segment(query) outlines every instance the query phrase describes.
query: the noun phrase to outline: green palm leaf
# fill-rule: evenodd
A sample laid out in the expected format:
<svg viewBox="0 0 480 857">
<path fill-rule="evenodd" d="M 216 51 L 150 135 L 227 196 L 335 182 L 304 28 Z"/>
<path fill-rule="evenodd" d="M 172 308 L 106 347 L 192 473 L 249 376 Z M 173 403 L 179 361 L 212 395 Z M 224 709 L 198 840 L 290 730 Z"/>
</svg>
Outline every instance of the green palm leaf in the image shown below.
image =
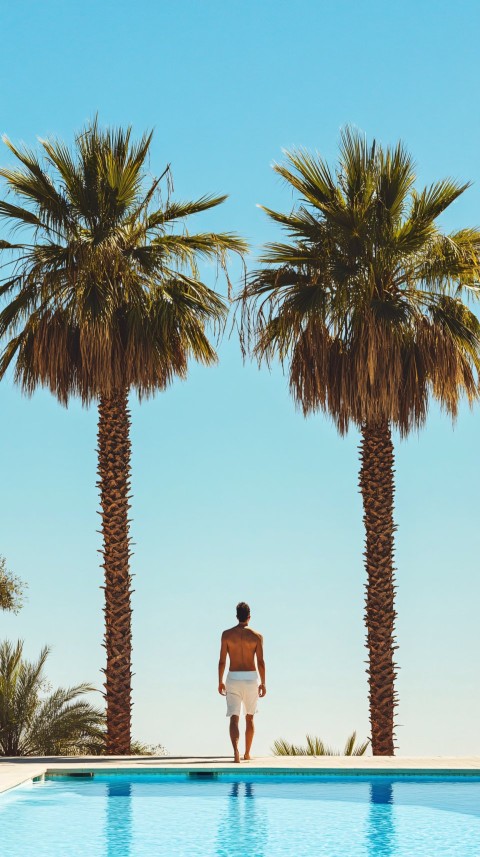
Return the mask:
<svg viewBox="0 0 480 857">
<path fill-rule="evenodd" d="M 60 688 L 48 693 L 44 672 L 45 665 L 50 651 L 45 646 L 35 663 L 23 659 L 23 642 L 15 644 L 4 642 L 0 644 L 0 755 L 6 756 L 71 754 L 83 751 L 102 752 L 105 735 L 103 713 L 81 698 L 96 689 L 86 683 L 65 689 Z"/>
</svg>

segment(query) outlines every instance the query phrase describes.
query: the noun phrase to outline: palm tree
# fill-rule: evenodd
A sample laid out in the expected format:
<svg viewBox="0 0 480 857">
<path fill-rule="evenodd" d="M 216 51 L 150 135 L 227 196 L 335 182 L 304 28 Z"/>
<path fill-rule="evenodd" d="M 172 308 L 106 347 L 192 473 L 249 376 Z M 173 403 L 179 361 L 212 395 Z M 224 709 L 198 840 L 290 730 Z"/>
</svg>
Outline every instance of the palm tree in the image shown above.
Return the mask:
<svg viewBox="0 0 480 857">
<path fill-rule="evenodd" d="M 45 646 L 36 662 L 29 662 L 23 656 L 23 643 L 19 641 L 16 645 L 6 642 L 0 643 L 0 756 L 55 755 L 101 752 L 104 746 L 104 714 L 93 707 L 81 697 L 95 689 L 84 683 L 67 689 L 59 688 L 52 692 L 48 692 L 49 685 L 45 678 L 44 669 L 50 650 Z"/>
<path fill-rule="evenodd" d="M 30 240 L 19 243 L 2 242 L 3 250 L 13 250 L 14 259 L 0 290 L 8 302 L 0 315 L 0 336 L 9 338 L 0 363 L 0 376 L 14 360 L 16 380 L 28 395 L 40 384 L 49 388 L 64 405 L 75 394 L 86 404 L 99 402 L 98 465 L 105 581 L 105 620 L 107 732 L 107 752 L 126 755 L 130 750 L 131 704 L 131 593 L 129 520 L 130 480 L 129 391 L 134 389 L 141 399 L 165 388 L 177 377 L 186 378 L 190 357 L 210 366 L 218 359 L 207 334 L 207 326 L 221 330 L 228 312 L 224 299 L 200 279 L 197 260 L 214 260 L 226 270 L 227 252 L 244 253 L 245 242 L 231 233 L 190 233 L 176 224 L 222 203 L 226 197 L 205 196 L 195 201 L 178 202 L 160 196 L 161 176 L 146 183 L 146 165 L 152 134 L 133 144 L 130 130 L 100 130 L 96 121 L 76 136 L 73 152 L 59 140 L 42 140 L 43 161 L 33 151 L 6 143 L 19 165 L 0 171 L 16 201 L 0 201 L 0 214 L 23 234 L 30 230 Z"/>
<path fill-rule="evenodd" d="M 394 543 L 394 460 L 392 428 L 404 436 L 425 423 L 430 392 L 455 417 L 461 393 L 475 397 L 480 327 L 475 316 L 460 299 L 459 285 L 474 289 L 479 272 L 480 232 L 467 228 L 445 236 L 436 220 L 468 187 L 451 180 L 443 180 L 420 192 L 414 191 L 414 163 L 401 143 L 392 149 L 370 144 L 356 132 L 348 129 L 342 134 L 338 168 L 334 173 L 323 159 L 300 149 L 287 154 L 288 164 L 273 167 L 301 197 L 299 204 L 287 215 L 264 208 L 268 216 L 288 233 L 286 242 L 267 244 L 262 260 L 265 266 L 253 274 L 243 293 L 243 334 L 254 338 L 253 352 L 259 361 L 271 361 L 276 355 L 288 369 L 292 396 L 305 415 L 320 410 L 330 415 L 342 435 L 353 422 L 361 432 L 360 488 L 363 500 L 366 539 L 365 560 L 367 576 L 365 617 L 367 636 L 370 713 L 372 748 L 374 755 L 394 754 L 395 666 Z"/>
</svg>

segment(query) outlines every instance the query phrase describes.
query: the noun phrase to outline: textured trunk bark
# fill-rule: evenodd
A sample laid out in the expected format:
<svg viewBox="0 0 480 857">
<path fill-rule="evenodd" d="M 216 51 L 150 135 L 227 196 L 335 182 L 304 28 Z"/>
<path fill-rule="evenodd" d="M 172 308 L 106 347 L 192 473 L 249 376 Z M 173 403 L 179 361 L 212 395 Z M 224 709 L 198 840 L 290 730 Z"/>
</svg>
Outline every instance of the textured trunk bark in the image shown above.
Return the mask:
<svg viewBox="0 0 480 857">
<path fill-rule="evenodd" d="M 394 713 L 397 703 L 395 688 L 396 668 L 394 661 L 395 640 L 394 631 L 396 613 L 394 607 L 395 584 L 393 563 L 395 526 L 393 516 L 394 484 L 394 455 L 390 425 L 386 421 L 376 424 L 367 424 L 362 429 L 360 484 L 363 502 L 366 537 L 365 562 L 367 574 L 365 619 L 367 632 L 369 695 L 372 750 L 374 755 L 394 755 Z"/>
<path fill-rule="evenodd" d="M 98 468 L 102 525 L 103 547 L 102 551 L 105 582 L 105 631 L 104 642 L 107 656 L 105 690 L 107 714 L 107 754 L 126 755 L 130 753 L 131 732 L 131 595 L 129 518 L 130 478 L 130 416 L 128 406 L 128 390 L 116 390 L 111 396 L 101 396 L 99 404 L 98 440 Z"/>
</svg>

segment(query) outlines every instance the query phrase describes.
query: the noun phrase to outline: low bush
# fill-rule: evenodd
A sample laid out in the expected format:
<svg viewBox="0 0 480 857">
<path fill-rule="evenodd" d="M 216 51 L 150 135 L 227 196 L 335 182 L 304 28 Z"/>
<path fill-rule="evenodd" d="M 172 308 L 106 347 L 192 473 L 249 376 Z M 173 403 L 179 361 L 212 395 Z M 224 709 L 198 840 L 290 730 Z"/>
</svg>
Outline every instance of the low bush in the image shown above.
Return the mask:
<svg viewBox="0 0 480 857">
<path fill-rule="evenodd" d="M 334 749 L 325 744 L 319 737 L 313 736 L 307 734 L 306 739 L 306 745 L 297 745 L 290 743 L 283 739 L 279 739 L 275 741 L 272 749 L 273 754 L 278 756 L 361 756 L 365 754 L 370 743 L 369 740 L 356 744 L 356 733 L 355 731 L 348 737 L 343 751 Z"/>
</svg>

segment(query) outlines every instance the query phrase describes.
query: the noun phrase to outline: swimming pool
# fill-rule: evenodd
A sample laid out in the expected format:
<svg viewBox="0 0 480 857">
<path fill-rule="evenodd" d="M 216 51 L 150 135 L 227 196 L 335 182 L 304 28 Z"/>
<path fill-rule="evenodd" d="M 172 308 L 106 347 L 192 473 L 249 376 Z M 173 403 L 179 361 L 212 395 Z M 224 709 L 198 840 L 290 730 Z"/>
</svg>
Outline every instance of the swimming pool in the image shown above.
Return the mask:
<svg viewBox="0 0 480 857">
<path fill-rule="evenodd" d="M 94 778 L 60 777 L 19 787 L 0 796 L 0 841 L 3 854 L 13 857 L 148 857 L 158 854 L 167 857 L 299 857 L 478 857 L 480 850 L 480 776 L 458 776 L 308 775 L 249 775 L 222 773 L 215 778 L 173 774 L 95 774 Z"/>
</svg>

